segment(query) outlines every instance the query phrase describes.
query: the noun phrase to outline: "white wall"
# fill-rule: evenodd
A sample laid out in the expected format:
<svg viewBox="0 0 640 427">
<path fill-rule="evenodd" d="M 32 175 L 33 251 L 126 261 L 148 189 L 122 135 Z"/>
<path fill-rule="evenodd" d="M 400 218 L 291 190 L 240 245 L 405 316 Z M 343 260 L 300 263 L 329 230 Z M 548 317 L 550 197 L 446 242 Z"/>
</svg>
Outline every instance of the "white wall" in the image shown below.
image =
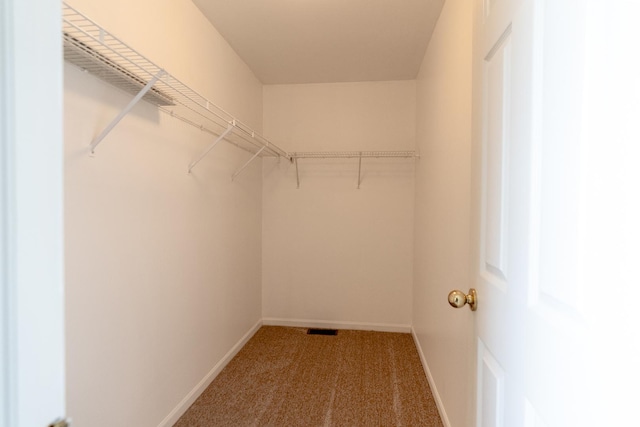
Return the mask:
<svg viewBox="0 0 640 427">
<path fill-rule="evenodd" d="M 251 155 L 225 143 L 219 145 L 188 176 L 187 165 L 212 140 L 211 136 L 158 112 L 156 108 L 142 101 L 99 145 L 93 158 L 89 156 L 88 143 L 132 97 L 67 64 L 65 68 L 65 196 L 67 316 L 67 384 L 68 412 L 75 424 L 86 426 L 157 426 L 261 318 L 261 266 L 262 168 L 259 160 L 231 183 L 231 174 Z M 180 79 L 259 130 L 262 122 L 262 91 L 261 84 L 189 0 L 151 0 L 125 1 L 74 0 L 70 3 Z"/>
<path fill-rule="evenodd" d="M 299 160 L 300 189 L 296 189 L 295 167 L 291 163 L 264 160 L 263 221 L 263 314 L 267 322 L 317 324 L 354 327 L 359 325 L 407 329 L 411 321 L 411 303 L 413 235 L 414 161 L 409 159 L 391 160 L 363 160 L 361 189 L 357 189 L 358 159 L 342 160 Z M 264 86 L 264 131 L 266 136 L 290 151 L 375 150 L 413 150 L 415 139 L 415 81 Z"/>
<path fill-rule="evenodd" d="M 472 50 L 472 4 L 470 0 L 448 0 L 445 4 L 425 56 L 417 81 L 417 145 L 423 157 L 416 168 L 414 289 L 413 287 L 413 326 L 422 352 L 428 364 L 442 407 L 446 408 L 445 421 L 455 427 L 473 426 L 473 362 L 475 352 L 472 339 L 474 328 L 472 312 L 466 308 L 455 310 L 447 304 L 447 294 L 455 288 L 466 292 L 472 285 L 470 266 L 470 182 Z"/>
</svg>

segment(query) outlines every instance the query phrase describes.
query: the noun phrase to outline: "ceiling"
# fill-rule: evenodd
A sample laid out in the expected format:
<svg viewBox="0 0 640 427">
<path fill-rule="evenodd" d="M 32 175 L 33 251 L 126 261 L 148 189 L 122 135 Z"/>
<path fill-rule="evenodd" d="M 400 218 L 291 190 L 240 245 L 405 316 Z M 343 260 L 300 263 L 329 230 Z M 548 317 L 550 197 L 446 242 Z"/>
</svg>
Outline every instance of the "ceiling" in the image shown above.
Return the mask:
<svg viewBox="0 0 640 427">
<path fill-rule="evenodd" d="M 404 80 L 416 78 L 427 45 L 443 4 L 445 0 L 192 0 L 264 84 L 280 84 Z"/>
</svg>

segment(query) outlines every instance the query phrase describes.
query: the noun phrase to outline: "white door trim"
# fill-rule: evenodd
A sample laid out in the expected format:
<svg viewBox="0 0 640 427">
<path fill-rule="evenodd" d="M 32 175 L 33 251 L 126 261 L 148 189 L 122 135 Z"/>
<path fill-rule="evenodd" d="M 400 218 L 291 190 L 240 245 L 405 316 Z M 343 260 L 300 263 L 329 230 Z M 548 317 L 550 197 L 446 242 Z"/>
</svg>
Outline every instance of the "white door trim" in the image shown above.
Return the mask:
<svg viewBox="0 0 640 427">
<path fill-rule="evenodd" d="M 10 2 L 6 0 L 0 0 L 0 51 L 4 53 L 0 55 L 0 264 L 0 380 L 0 427 L 10 426 L 15 418 L 14 411 L 9 409 L 13 407 L 11 399 L 14 394 L 15 385 L 11 377 L 14 363 L 8 350 L 14 346 L 11 344 L 9 324 L 12 317 L 10 301 L 11 282 L 9 268 L 12 262 L 9 258 L 9 246 L 12 239 L 10 233 L 12 228 L 9 224 L 9 218 L 11 211 L 9 204 L 9 194 L 13 185 L 11 181 L 12 174 L 9 170 L 12 165 L 8 162 L 10 146 L 10 142 L 13 141 L 10 124 L 12 121 L 10 117 L 12 100 L 11 87 L 11 68 L 8 64 L 12 55 L 10 40 L 11 32 L 9 14 Z"/>
<path fill-rule="evenodd" d="M 63 184 L 62 86 L 61 7 L 60 2 L 47 0 L 0 0 L 0 152 L 0 427 L 45 426 L 64 413 L 64 311 Z"/>
</svg>

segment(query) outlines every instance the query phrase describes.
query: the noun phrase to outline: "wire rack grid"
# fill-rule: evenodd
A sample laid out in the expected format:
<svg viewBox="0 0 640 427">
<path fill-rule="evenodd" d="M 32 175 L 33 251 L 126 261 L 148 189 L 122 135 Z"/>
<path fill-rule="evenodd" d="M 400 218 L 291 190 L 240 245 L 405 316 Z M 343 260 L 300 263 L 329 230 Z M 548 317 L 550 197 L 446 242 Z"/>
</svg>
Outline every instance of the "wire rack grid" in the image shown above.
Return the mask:
<svg viewBox="0 0 640 427">
<path fill-rule="evenodd" d="M 66 60 L 109 83 L 132 94 L 138 94 L 151 81 L 156 80 L 152 88 L 141 98 L 155 105 L 162 111 L 189 124 L 213 135 L 220 135 L 222 130 L 231 125 L 234 131 L 224 140 L 255 154 L 260 152 L 260 156 L 280 156 L 289 158 L 287 152 L 271 142 L 219 106 L 209 100 L 184 84 L 151 61 L 69 5 L 63 2 L 63 22 L 64 56 Z"/>
<path fill-rule="evenodd" d="M 414 151 L 360 151 L 286 152 L 223 109 L 178 80 L 173 76 L 72 7 L 63 2 L 63 32 L 65 60 L 117 87 L 157 106 L 159 110 L 203 131 L 217 137 L 216 142 L 221 139 L 253 154 L 262 157 L 284 157 L 293 162 L 298 159 L 362 158 L 420 158 L 419 154 Z M 104 137 L 110 130 L 109 126 L 98 139 Z M 92 149 L 98 144 L 93 140 Z M 111 126 L 115 125 L 119 119 L 115 119 Z M 127 109 L 120 114 L 126 114 Z"/>
</svg>

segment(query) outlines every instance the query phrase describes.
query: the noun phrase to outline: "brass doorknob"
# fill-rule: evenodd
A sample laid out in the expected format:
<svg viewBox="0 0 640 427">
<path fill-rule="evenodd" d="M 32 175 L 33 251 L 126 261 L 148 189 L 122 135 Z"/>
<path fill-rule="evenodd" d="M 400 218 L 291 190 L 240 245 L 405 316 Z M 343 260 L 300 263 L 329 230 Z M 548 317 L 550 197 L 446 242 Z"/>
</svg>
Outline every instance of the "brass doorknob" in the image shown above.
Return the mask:
<svg viewBox="0 0 640 427">
<path fill-rule="evenodd" d="M 467 304 L 472 311 L 477 311 L 477 293 L 475 289 L 471 288 L 468 295 L 463 292 L 458 290 L 451 291 L 448 296 L 448 300 L 450 305 L 455 308 L 460 308 Z"/>
</svg>

